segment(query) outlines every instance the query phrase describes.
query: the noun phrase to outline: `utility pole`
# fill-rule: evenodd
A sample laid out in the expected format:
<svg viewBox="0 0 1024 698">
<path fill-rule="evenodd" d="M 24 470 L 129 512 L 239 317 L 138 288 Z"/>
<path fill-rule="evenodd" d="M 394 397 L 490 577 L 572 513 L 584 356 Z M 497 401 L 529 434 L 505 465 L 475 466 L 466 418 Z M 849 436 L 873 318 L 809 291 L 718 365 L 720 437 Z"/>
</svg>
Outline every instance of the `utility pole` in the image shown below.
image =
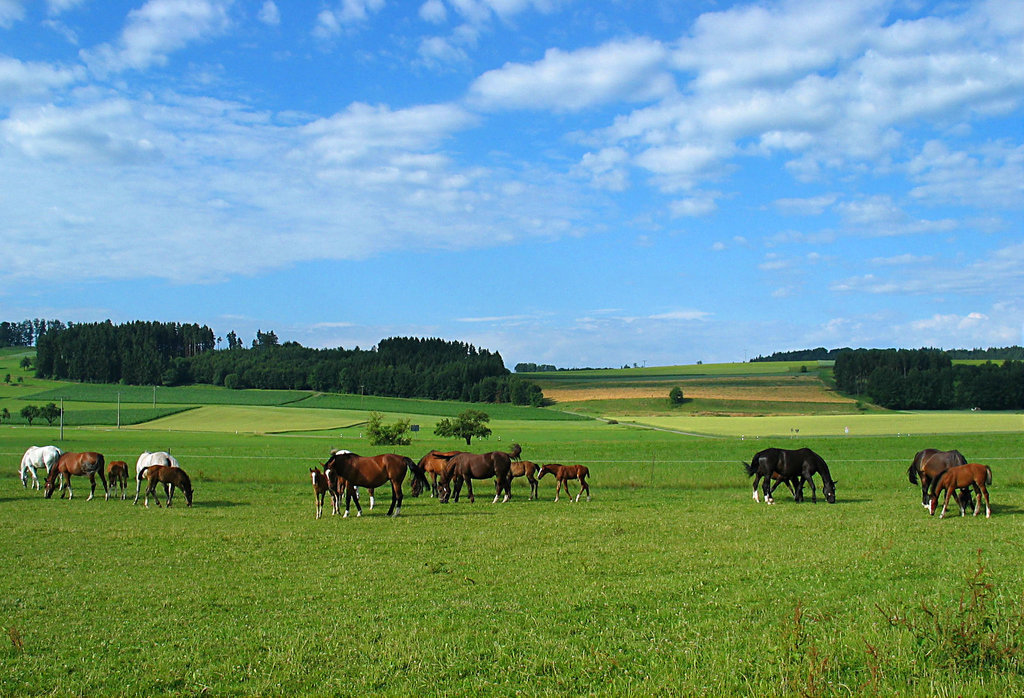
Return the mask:
<svg viewBox="0 0 1024 698">
<path fill-rule="evenodd" d="M 64 410 L 63 403 L 65 398 L 61 397 L 60 416 L 60 440 L 63 441 L 64 439 Z"/>
<path fill-rule="evenodd" d="M 120 419 L 120 396 L 121 394 L 119 390 L 117 393 L 117 429 L 120 429 L 121 424 Z"/>
</svg>

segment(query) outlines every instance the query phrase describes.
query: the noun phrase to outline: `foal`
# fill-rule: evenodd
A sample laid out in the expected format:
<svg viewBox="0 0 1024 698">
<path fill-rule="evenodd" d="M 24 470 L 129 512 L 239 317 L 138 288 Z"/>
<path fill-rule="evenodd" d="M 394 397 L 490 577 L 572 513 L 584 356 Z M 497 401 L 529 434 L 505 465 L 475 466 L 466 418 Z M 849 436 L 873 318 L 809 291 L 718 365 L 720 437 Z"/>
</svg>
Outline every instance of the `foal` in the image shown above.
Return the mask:
<svg viewBox="0 0 1024 698">
<path fill-rule="evenodd" d="M 160 506 L 159 498 L 156 494 L 156 487 L 158 482 L 175 486 L 183 491 L 188 508 L 192 506 L 193 491 L 189 477 L 181 467 L 154 465 L 144 469 L 141 474 L 149 483 L 145 494 L 144 505 L 148 508 L 148 495 L 153 494 L 158 507 Z M 171 487 L 168 492 L 166 502 L 167 507 L 171 506 L 175 487 Z"/>
<path fill-rule="evenodd" d="M 109 462 L 107 475 L 110 485 L 111 491 L 116 493 L 116 488 L 120 488 L 122 501 L 126 499 L 128 470 L 127 462 L 120 460 Z"/>
<path fill-rule="evenodd" d="M 974 489 L 977 497 L 973 516 L 977 516 L 980 510 L 982 496 L 984 497 L 986 510 L 986 518 L 990 518 L 991 514 L 987 486 L 992 484 L 992 475 L 991 468 L 974 462 L 950 468 L 941 475 L 931 496 L 930 505 L 930 514 L 934 515 L 940 493 L 945 490 L 945 498 L 940 518 L 944 517 L 951 494 L 957 489 L 964 490 Z M 961 516 L 965 515 L 965 505 L 963 499 L 959 497 L 957 499 L 961 509 Z"/>
<path fill-rule="evenodd" d="M 590 489 L 586 479 L 589 475 L 588 467 L 581 465 L 575 465 L 547 464 L 541 467 L 538 482 L 546 473 L 552 473 L 556 479 L 556 496 L 554 501 L 559 501 L 560 490 L 564 485 L 567 495 L 572 496 L 568 484 L 568 480 L 580 480 L 580 490 L 574 499 L 577 503 L 585 490 L 587 495 L 587 501 L 591 501 Z"/>
<path fill-rule="evenodd" d="M 324 497 L 326 493 L 330 493 L 333 509 L 335 515 L 339 513 L 339 500 L 336 491 L 332 488 L 327 476 L 317 468 L 310 468 L 310 474 L 316 509 L 315 512 L 315 518 L 320 519 L 322 515 Z"/>
</svg>

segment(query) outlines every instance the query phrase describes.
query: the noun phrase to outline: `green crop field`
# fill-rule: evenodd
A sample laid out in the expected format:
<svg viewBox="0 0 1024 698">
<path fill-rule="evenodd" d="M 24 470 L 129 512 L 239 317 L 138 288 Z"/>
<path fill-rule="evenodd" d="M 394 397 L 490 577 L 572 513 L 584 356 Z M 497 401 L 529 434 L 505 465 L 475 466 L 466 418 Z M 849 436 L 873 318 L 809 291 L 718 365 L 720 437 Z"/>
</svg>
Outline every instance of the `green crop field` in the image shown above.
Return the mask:
<svg viewBox="0 0 1024 698">
<path fill-rule="evenodd" d="M 511 503 L 491 505 L 492 483 L 477 482 L 475 504 L 406 497 L 400 518 L 384 517 L 390 493 L 377 490 L 378 507 L 360 517 L 315 519 L 307 471 L 340 446 L 363 454 L 391 450 L 416 459 L 431 448 L 462 449 L 465 443 L 433 436 L 433 427 L 453 406 L 391 403 L 385 420 L 406 416 L 422 426 L 408 447 L 370 447 L 359 433 L 372 400 L 342 396 L 275 402 L 269 397 L 242 395 L 234 406 L 217 397 L 176 405 L 188 409 L 132 426 L 66 426 L 63 442 L 57 426 L 0 425 L 0 694 L 5 695 L 368 695 L 651 695 L 1010 695 L 1024 693 L 1024 551 L 1024 453 L 1020 415 L 977 413 L 644 417 L 645 426 L 594 419 L 535 419 L 537 410 L 503 412 L 491 422 L 492 437 L 472 444 L 474 452 L 523 446 L 523 457 L 538 462 L 584 463 L 591 469 L 592 502 L 553 502 L 554 482 L 543 479 L 540 501 L 528 501 L 526 482 L 516 479 Z M 117 499 L 86 501 L 89 482 L 79 479 L 71 502 L 22 488 L 16 469 L 24 448 L 46 442 L 133 462 L 142 450 L 170 450 L 194 478 L 194 507 L 148 508 Z M 917 449 L 956 448 L 993 468 L 992 518 L 929 517 L 905 472 Z M 838 503 L 797 503 L 779 493 L 774 507 L 754 502 L 742 463 L 767 445 L 810 446 L 825 458 L 837 482 Z M 111 403 L 74 400 L 70 410 L 113 410 Z M 835 417 L 851 431 L 838 437 L 824 424 Z"/>
</svg>

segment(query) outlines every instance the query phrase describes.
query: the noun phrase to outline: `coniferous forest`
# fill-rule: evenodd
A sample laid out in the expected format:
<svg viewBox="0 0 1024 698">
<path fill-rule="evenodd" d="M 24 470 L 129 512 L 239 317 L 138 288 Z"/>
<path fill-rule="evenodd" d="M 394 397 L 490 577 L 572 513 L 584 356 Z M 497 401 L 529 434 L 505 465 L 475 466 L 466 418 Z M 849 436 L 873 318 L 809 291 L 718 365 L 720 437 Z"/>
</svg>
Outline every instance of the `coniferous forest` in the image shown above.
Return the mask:
<svg viewBox="0 0 1024 698">
<path fill-rule="evenodd" d="M 107 323 L 49 323 L 35 336 L 37 376 L 44 378 L 87 382 L 159 385 L 213 384 L 231 388 L 288 389 L 418 398 L 539 405 L 544 401 L 540 387 L 508 372 L 499 354 L 464 343 L 431 338 L 388 338 L 371 349 L 311 349 L 294 342 L 280 343 L 273 332 L 261 332 L 247 349 L 232 331 L 225 349 L 217 349 L 219 341 L 208 326 L 140 321 L 118 325 Z M 7 344 L 30 345 L 22 341 Z"/>
</svg>

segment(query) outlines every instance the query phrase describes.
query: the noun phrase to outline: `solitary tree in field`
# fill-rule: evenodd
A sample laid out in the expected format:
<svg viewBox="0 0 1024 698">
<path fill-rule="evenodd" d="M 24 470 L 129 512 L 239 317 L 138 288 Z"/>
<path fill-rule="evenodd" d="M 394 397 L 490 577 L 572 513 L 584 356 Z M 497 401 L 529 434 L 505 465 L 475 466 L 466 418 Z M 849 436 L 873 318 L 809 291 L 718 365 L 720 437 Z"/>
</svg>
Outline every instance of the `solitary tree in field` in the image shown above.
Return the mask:
<svg viewBox="0 0 1024 698">
<path fill-rule="evenodd" d="M 490 419 L 489 415 L 479 410 L 468 409 L 461 413 L 454 419 L 445 418 L 439 421 L 435 429 L 435 434 L 444 437 L 456 437 L 465 439 L 467 446 L 471 443 L 472 438 L 487 438 L 491 433 L 490 427 L 486 426 Z"/>
<path fill-rule="evenodd" d="M 21 408 L 20 414 L 28 423 L 31 426 L 34 419 L 39 416 L 39 408 L 33 405 L 29 405 Z"/>
<path fill-rule="evenodd" d="M 12 418 L 9 411 L 8 408 L 4 407 L 0 412 L 0 424 L 4 421 L 8 421 Z"/>
<path fill-rule="evenodd" d="M 26 356 L 21 359 L 20 364 L 20 368 L 27 369 L 31 368 L 32 362 L 31 357 Z"/>
<path fill-rule="evenodd" d="M 669 394 L 669 398 L 671 403 L 675 405 L 683 404 L 684 400 L 684 396 L 681 387 L 677 386 L 672 388 Z"/>
<path fill-rule="evenodd" d="M 9 373 L 5 375 L 4 383 L 9 384 L 11 383 L 11 374 Z"/>
<path fill-rule="evenodd" d="M 61 410 L 55 403 L 51 402 L 40 409 L 38 415 L 47 420 L 48 424 L 52 426 L 54 422 L 60 417 Z"/>
</svg>

